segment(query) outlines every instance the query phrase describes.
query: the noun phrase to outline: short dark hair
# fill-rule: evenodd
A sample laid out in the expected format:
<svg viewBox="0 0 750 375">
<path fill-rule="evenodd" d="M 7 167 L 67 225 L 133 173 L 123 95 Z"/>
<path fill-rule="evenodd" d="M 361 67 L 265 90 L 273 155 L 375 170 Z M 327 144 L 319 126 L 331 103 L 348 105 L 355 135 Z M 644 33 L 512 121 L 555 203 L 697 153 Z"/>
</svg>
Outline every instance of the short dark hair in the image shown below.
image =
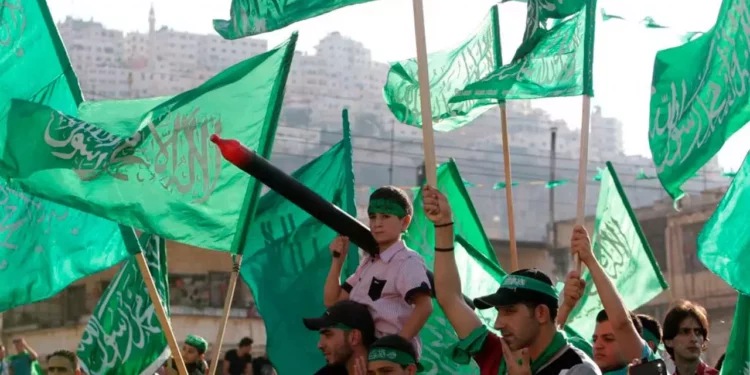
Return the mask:
<svg viewBox="0 0 750 375">
<path fill-rule="evenodd" d="M 645 314 L 636 314 L 642 326 L 644 332 L 647 331 L 651 333 L 659 342 L 661 342 L 662 336 L 662 328 L 659 322 L 653 317 L 649 315 Z"/>
<path fill-rule="evenodd" d="M 76 354 L 71 351 L 67 350 L 58 350 L 47 356 L 48 363 L 50 359 L 57 356 L 62 357 L 68 360 L 72 364 L 74 369 L 79 369 L 80 365 L 79 360 Z"/>
<path fill-rule="evenodd" d="M 411 201 L 405 191 L 397 187 L 388 185 L 387 186 L 383 186 L 375 190 L 370 196 L 370 200 L 377 199 L 383 199 L 394 202 L 400 206 L 405 211 L 407 216 L 411 216 L 413 213 L 413 207 Z"/>
<path fill-rule="evenodd" d="M 534 296 L 532 301 L 526 301 L 522 303 L 531 310 L 534 310 L 537 306 L 544 305 L 548 307 L 550 315 L 550 320 L 553 324 L 556 320 L 558 309 L 558 300 L 541 293 L 533 291 L 529 291 L 526 295 Z M 531 278 L 537 280 L 554 287 L 554 284 L 548 275 L 546 275 L 543 271 L 533 268 L 531 269 L 523 269 L 513 272 L 512 275 L 518 275 Z"/>
<path fill-rule="evenodd" d="M 685 300 L 681 300 L 676 302 L 674 306 L 668 311 L 665 317 L 663 327 L 663 341 L 674 339 L 679 333 L 680 324 L 686 319 L 692 317 L 698 322 L 703 339 L 707 341 L 709 336 L 709 323 L 706 310 L 700 305 L 690 301 Z M 665 344 L 667 353 L 673 358 L 673 349 Z"/>
<path fill-rule="evenodd" d="M 642 336 L 643 327 L 638 317 L 632 312 L 628 312 L 629 317 L 638 334 Z M 602 309 L 596 316 L 596 322 L 599 323 L 604 322 L 609 320 L 606 310 Z"/>
<path fill-rule="evenodd" d="M 245 337 L 241 339 L 239 343 L 239 347 L 244 347 L 252 345 L 254 342 L 252 338 L 248 337 Z"/>
</svg>

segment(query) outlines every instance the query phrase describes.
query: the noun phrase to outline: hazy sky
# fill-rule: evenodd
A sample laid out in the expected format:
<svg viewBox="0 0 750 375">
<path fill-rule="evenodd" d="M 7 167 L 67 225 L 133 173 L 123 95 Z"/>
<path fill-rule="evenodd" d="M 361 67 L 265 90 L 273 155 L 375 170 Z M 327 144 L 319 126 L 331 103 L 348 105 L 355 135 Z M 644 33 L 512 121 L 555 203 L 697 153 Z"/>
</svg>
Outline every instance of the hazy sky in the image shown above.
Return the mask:
<svg viewBox="0 0 750 375">
<path fill-rule="evenodd" d="M 595 94 L 591 105 L 602 105 L 604 115 L 620 118 L 625 124 L 625 153 L 651 156 L 647 140 L 651 75 L 655 51 L 678 44 L 681 33 L 689 31 L 707 31 L 715 22 L 721 0 L 599 0 L 599 5 L 611 13 L 627 17 L 631 22 L 614 20 L 597 24 L 594 70 Z M 415 53 L 412 0 L 380 0 L 346 8 L 258 37 L 269 40 L 270 47 L 288 38 L 293 29 L 300 31 L 297 49 L 313 53 L 316 43 L 330 32 L 337 31 L 365 44 L 372 51 L 374 60 L 387 62 L 414 57 Z M 158 27 L 165 25 L 176 30 L 200 33 L 213 33 L 212 18 L 228 18 L 230 0 L 47 0 L 56 20 L 62 20 L 67 16 L 86 19 L 92 18 L 110 28 L 126 31 L 148 31 L 148 9 L 154 4 Z M 452 48 L 473 32 L 496 0 L 424 0 L 428 52 Z M 511 2 L 500 5 L 500 18 L 504 60 L 508 62 L 521 40 L 525 23 L 525 4 Z M 581 97 L 535 100 L 533 104 L 548 111 L 556 118 L 562 118 L 575 129 L 581 126 Z M 732 137 L 719 154 L 720 162 L 725 169 L 738 169 L 750 147 L 750 125 Z M 669 30 L 647 29 L 637 22 L 645 16 L 651 16 L 659 23 L 674 28 Z"/>
</svg>

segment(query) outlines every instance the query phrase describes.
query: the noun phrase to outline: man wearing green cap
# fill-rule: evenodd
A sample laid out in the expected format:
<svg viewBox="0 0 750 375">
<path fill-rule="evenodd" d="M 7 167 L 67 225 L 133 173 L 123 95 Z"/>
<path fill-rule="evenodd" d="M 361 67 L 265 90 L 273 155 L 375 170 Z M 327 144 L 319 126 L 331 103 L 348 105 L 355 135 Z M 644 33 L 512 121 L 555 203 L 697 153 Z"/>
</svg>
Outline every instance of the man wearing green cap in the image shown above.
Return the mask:
<svg viewBox="0 0 750 375">
<path fill-rule="evenodd" d="M 186 366 L 189 375 L 205 375 L 207 371 L 208 366 L 205 360 L 205 353 L 208 348 L 208 344 L 206 340 L 199 336 L 190 334 L 186 337 L 185 342 L 182 347 L 181 354 Z M 167 369 L 167 375 L 177 375 L 178 373 L 176 364 L 173 358 L 170 358 L 167 362 L 166 371 Z"/>
<path fill-rule="evenodd" d="M 367 373 L 373 375 L 413 375 L 423 370 L 422 366 L 418 363 L 416 352 L 412 344 L 400 336 L 396 335 L 389 335 L 378 339 L 371 347 L 368 356 Z"/>
<path fill-rule="evenodd" d="M 468 364 L 472 356 L 479 368 L 481 375 L 601 375 L 599 369 L 587 355 L 573 346 L 562 332 L 557 330 L 555 322 L 558 309 L 558 297 L 550 278 L 541 271 L 534 269 L 518 270 L 506 276 L 497 292 L 474 300 L 474 305 L 479 309 L 493 308 L 498 312 L 494 327 L 501 332 L 502 338 L 488 330 L 476 313 L 464 302 L 458 269 L 454 255 L 454 232 L 451 209 L 445 196 L 433 187 L 425 186 L 422 192 L 424 208 L 427 217 L 434 223 L 435 231 L 435 290 L 438 302 L 461 341 L 453 348 L 452 357 L 457 363 Z"/>
</svg>

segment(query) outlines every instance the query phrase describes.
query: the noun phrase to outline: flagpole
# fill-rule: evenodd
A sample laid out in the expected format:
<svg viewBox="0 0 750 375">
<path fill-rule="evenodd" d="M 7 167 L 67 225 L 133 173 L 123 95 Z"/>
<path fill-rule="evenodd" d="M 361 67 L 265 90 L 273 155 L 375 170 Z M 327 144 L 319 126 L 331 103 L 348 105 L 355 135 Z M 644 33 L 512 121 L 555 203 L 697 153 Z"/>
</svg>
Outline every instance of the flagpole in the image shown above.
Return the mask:
<svg viewBox="0 0 750 375">
<path fill-rule="evenodd" d="M 499 103 L 501 118 L 502 143 L 504 162 L 506 201 L 508 220 L 509 240 L 510 254 L 511 272 L 518 270 L 518 258 L 515 234 L 514 213 L 513 205 L 512 184 L 510 160 L 509 143 L 507 120 L 506 103 Z"/>
<path fill-rule="evenodd" d="M 188 375 L 184 360 L 181 355 L 181 351 L 176 339 L 170 323 L 160 297 L 157 291 L 156 286 L 151 274 L 146 259 L 141 251 L 135 255 L 139 270 L 146 285 L 149 296 L 162 329 L 165 335 L 172 353 L 172 356 L 176 364 L 179 375 Z"/>
<path fill-rule="evenodd" d="M 585 207 L 587 175 L 588 153 L 589 134 L 590 122 L 590 96 L 584 94 L 582 102 L 582 117 L 580 141 L 579 166 L 577 202 L 576 224 L 585 226 Z M 574 257 L 574 265 L 575 269 L 580 275 L 582 266 L 577 253 Z"/>
<path fill-rule="evenodd" d="M 212 349 L 212 353 L 213 357 L 209 374 L 211 375 L 215 375 L 221 352 L 221 349 L 231 309 L 234 294 L 239 277 L 239 270 L 242 263 L 242 254 L 237 254 L 235 258 L 232 259 L 233 263 L 232 273 L 231 274 L 228 287 L 226 293 L 222 317 L 216 339 L 214 342 L 215 346 L 215 350 Z"/>
<path fill-rule="evenodd" d="M 423 136 L 423 141 L 425 172 L 427 183 L 432 186 L 437 188 L 437 167 L 434 142 L 434 134 L 432 120 L 430 86 L 424 22 L 423 0 L 413 0 L 413 5 L 415 36 L 417 52 L 418 80 L 419 81 L 421 113 Z"/>
</svg>

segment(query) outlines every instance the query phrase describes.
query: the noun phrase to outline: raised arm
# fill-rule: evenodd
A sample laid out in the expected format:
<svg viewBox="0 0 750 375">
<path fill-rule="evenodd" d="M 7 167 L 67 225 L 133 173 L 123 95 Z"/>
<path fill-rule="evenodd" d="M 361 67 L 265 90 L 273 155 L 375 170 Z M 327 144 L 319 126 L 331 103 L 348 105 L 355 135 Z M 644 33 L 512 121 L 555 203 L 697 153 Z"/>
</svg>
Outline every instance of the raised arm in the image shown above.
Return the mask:
<svg viewBox="0 0 750 375">
<path fill-rule="evenodd" d="M 341 300 L 348 299 L 352 285 L 346 283 L 342 286 L 340 283 L 341 272 L 346 258 L 349 245 L 349 240 L 345 237 L 338 237 L 330 244 L 329 248 L 332 254 L 332 263 L 326 281 L 324 288 L 324 306 L 329 307 Z"/>
<path fill-rule="evenodd" d="M 423 198 L 424 210 L 427 216 L 435 224 L 435 258 L 434 269 L 436 297 L 447 318 L 455 330 L 460 339 L 466 338 L 476 329 L 482 326 L 482 322 L 470 307 L 464 301 L 461 287 L 461 283 L 453 252 L 454 244 L 454 230 L 451 211 L 446 197 L 435 188 L 425 186 L 423 190 Z"/>
<path fill-rule="evenodd" d="M 587 231 L 583 226 L 578 225 L 574 228 L 571 240 L 571 250 L 573 254 L 577 254 L 588 269 L 612 327 L 616 338 L 626 360 L 630 361 L 641 357 L 644 343 L 632 322 L 627 309 L 617 291 L 615 286 L 606 274 L 592 252 L 591 243 Z"/>
</svg>

